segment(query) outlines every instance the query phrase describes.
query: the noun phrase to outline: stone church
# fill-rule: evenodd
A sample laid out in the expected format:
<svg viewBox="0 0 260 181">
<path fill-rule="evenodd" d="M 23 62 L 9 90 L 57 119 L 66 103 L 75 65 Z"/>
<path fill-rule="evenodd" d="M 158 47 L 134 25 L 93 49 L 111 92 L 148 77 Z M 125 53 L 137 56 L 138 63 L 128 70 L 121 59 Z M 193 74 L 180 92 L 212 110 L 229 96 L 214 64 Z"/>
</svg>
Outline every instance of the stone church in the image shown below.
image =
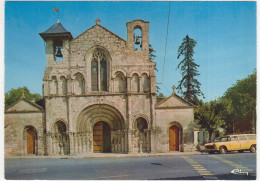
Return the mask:
<svg viewBox="0 0 260 181">
<path fill-rule="evenodd" d="M 196 131 L 194 131 L 194 121 L 193 105 L 178 96 L 173 89 L 171 96 L 164 98 L 156 98 L 156 80 L 155 69 L 156 63 L 149 60 L 149 21 L 137 20 L 126 23 L 127 31 L 127 41 L 100 25 L 100 19 L 96 19 L 96 24 L 75 38 L 62 25 L 59 21 L 40 35 L 45 43 L 45 48 L 47 64 L 43 79 L 43 100 L 32 102 L 22 98 L 5 110 L 5 155 L 75 155 L 93 153 L 158 153 L 174 151 L 194 151 L 196 144 Z"/>
</svg>

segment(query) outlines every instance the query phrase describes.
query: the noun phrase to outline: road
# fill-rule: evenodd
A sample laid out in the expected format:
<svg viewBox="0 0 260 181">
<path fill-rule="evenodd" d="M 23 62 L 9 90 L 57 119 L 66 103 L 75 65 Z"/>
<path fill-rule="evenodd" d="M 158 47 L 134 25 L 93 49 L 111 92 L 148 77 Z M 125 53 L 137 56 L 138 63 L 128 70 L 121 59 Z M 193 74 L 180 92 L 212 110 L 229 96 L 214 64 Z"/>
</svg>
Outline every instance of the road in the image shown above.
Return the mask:
<svg viewBox="0 0 260 181">
<path fill-rule="evenodd" d="M 80 179 L 89 180 L 141 180 L 147 180 L 151 179 L 168 180 L 221 180 L 225 179 L 232 180 L 256 180 L 256 153 L 230 153 L 225 155 L 217 154 L 207 154 L 195 155 L 173 156 L 145 157 L 112 158 L 72 159 L 5 159 L 5 178 L 17 180 L 18 179 L 25 180 L 35 179 L 54 180 L 69 180 L 73 179 L 82 180 Z"/>
</svg>

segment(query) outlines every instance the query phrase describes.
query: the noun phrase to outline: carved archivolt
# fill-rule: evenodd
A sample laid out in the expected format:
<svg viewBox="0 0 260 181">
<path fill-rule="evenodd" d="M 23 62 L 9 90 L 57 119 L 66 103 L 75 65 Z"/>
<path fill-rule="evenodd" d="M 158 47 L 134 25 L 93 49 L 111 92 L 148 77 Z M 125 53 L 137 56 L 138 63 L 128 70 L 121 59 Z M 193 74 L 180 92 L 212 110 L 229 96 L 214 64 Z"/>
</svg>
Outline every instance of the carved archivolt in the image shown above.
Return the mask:
<svg viewBox="0 0 260 181">
<path fill-rule="evenodd" d="M 96 104 L 88 107 L 83 110 L 79 115 L 76 122 L 76 132 L 91 132 L 95 123 L 99 122 L 100 121 L 104 121 L 108 123 L 112 130 L 121 130 L 125 128 L 125 123 L 124 119 L 122 115 L 118 110 L 111 106 L 104 104 Z"/>
</svg>

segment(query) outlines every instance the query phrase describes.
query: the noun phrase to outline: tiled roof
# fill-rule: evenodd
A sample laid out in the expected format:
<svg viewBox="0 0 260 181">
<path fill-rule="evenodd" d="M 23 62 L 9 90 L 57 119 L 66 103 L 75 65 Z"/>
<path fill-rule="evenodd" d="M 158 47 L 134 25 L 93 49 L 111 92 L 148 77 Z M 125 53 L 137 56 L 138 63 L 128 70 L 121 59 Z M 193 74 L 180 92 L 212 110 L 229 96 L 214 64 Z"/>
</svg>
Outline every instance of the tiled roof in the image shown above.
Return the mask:
<svg viewBox="0 0 260 181">
<path fill-rule="evenodd" d="M 47 30 L 44 32 L 43 33 L 47 34 L 56 33 L 54 34 L 59 33 L 67 33 L 68 32 L 63 26 L 60 22 L 58 22 L 52 26 Z"/>
<path fill-rule="evenodd" d="M 73 38 L 70 32 L 66 30 L 60 22 L 58 22 L 56 23 L 48 29 L 42 33 L 40 33 L 40 35 L 46 42 L 46 38 L 51 37 L 62 37 L 66 38 L 73 39 Z"/>
</svg>

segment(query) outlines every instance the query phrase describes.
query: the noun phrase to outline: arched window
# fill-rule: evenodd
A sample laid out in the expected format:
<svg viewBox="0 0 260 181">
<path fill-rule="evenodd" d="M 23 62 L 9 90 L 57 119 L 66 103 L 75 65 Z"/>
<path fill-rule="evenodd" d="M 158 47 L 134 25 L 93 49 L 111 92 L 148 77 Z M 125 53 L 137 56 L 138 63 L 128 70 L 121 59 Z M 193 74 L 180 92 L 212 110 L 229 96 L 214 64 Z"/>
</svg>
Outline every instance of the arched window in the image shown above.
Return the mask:
<svg viewBox="0 0 260 181">
<path fill-rule="evenodd" d="M 61 82 L 62 86 L 61 84 L 62 93 L 61 91 L 62 95 L 66 95 L 67 93 L 67 81 L 65 77 L 63 76 L 60 77 Z"/>
<path fill-rule="evenodd" d="M 139 78 L 137 74 L 133 74 L 133 75 L 131 79 L 131 91 L 135 92 L 139 92 Z"/>
<path fill-rule="evenodd" d="M 54 95 L 58 94 L 58 84 L 56 76 L 53 76 L 50 84 L 50 94 Z"/>
<path fill-rule="evenodd" d="M 142 74 L 142 86 L 143 92 L 148 93 L 149 92 L 150 82 L 147 74 L 143 73 L 145 74 Z"/>
<path fill-rule="evenodd" d="M 126 80 L 122 72 L 118 72 L 116 73 L 115 84 L 115 92 L 119 92 L 121 93 L 126 91 Z"/>
<path fill-rule="evenodd" d="M 141 118 L 136 119 L 136 126 L 137 128 L 140 132 L 144 132 L 145 129 L 148 129 L 148 125 L 146 120 L 144 118 L 140 117 Z"/>
<path fill-rule="evenodd" d="M 106 58 L 102 52 L 98 50 L 94 52 L 93 55 L 91 63 L 91 81 L 92 91 L 107 91 L 107 62 Z"/>
<path fill-rule="evenodd" d="M 74 92 L 76 95 L 80 95 L 85 93 L 84 89 L 85 90 L 84 86 L 85 88 L 84 78 L 82 74 L 78 73 L 75 75 L 75 88 L 74 86 L 75 90 Z"/>
</svg>

